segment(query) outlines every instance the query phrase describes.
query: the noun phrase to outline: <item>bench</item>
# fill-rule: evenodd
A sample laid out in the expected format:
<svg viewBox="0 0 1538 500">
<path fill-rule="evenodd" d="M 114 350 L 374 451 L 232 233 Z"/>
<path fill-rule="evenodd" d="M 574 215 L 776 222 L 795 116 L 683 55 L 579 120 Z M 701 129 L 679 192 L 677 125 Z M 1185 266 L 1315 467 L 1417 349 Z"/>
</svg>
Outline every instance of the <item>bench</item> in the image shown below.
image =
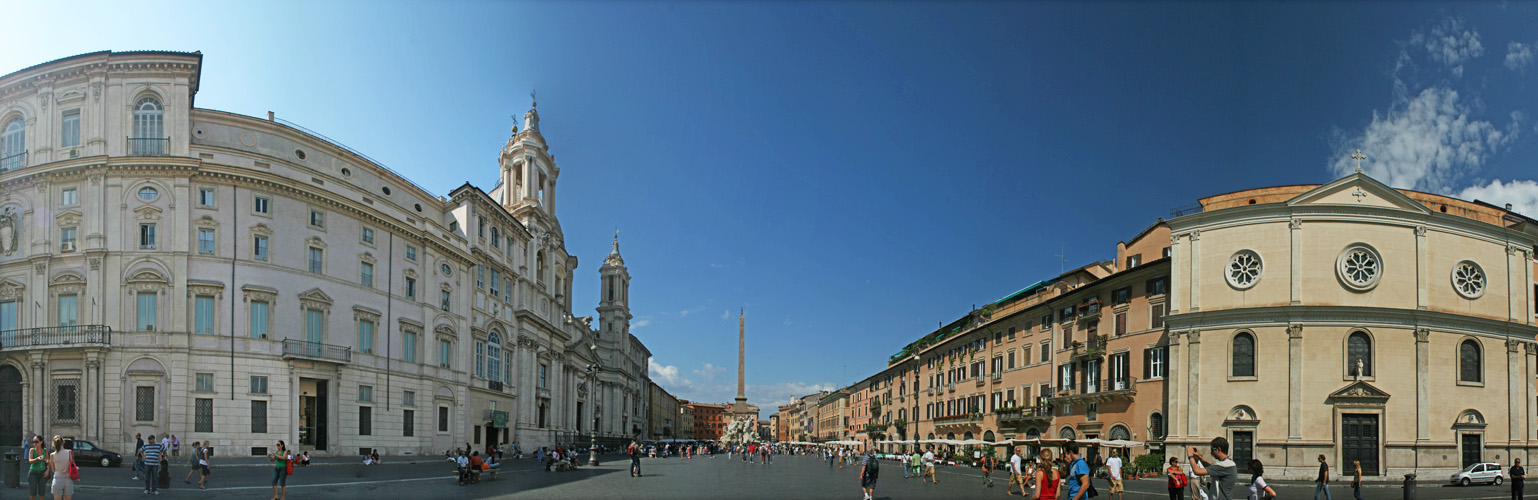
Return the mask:
<svg viewBox="0 0 1538 500">
<path fill-rule="evenodd" d="M 495 480 L 500 469 L 498 468 L 491 468 L 477 471 L 472 471 L 469 482 L 477 482 L 482 479 L 491 480 Z M 457 468 L 452 471 L 455 475 L 456 481 L 460 472 L 459 468 Z"/>
</svg>

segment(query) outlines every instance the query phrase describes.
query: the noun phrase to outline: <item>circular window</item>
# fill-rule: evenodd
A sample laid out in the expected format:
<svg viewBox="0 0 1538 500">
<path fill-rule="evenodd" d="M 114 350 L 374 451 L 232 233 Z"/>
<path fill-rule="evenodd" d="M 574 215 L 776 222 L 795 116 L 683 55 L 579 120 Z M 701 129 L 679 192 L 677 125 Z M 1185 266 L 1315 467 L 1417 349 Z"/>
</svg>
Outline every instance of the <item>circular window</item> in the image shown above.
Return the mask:
<svg viewBox="0 0 1538 500">
<path fill-rule="evenodd" d="M 1364 291 L 1372 289 L 1378 284 L 1383 272 L 1383 265 L 1381 257 L 1375 249 L 1364 244 L 1354 244 L 1346 248 L 1338 257 L 1337 268 L 1338 276 L 1347 287 L 1359 291 Z"/>
<path fill-rule="evenodd" d="M 415 211 L 420 212 L 422 212 L 422 208 L 420 204 L 414 204 L 414 207 Z"/>
<path fill-rule="evenodd" d="M 1253 287 L 1257 282 L 1263 271 L 1263 265 L 1259 255 L 1250 250 L 1240 250 L 1232 255 L 1225 268 L 1225 277 L 1231 286 L 1238 289 L 1247 289 Z"/>
<path fill-rule="evenodd" d="M 341 174 L 345 177 L 349 177 L 351 176 L 351 172 L 349 168 L 343 167 L 341 170 Z"/>
<path fill-rule="evenodd" d="M 391 189 L 387 186 L 380 188 L 382 189 L 382 193 L 386 195 L 390 195 L 391 193 Z"/>
<path fill-rule="evenodd" d="M 195 137 L 201 138 L 205 136 L 205 132 L 200 128 L 197 128 L 193 130 L 193 133 Z"/>
<path fill-rule="evenodd" d="M 1468 260 L 1464 260 L 1457 263 L 1453 268 L 1451 277 L 1453 286 L 1460 296 L 1470 299 L 1477 299 L 1484 293 L 1488 279 L 1481 267 L 1475 262 Z"/>
<path fill-rule="evenodd" d="M 303 150 L 297 149 L 294 152 L 294 154 L 297 158 L 301 160 L 305 160 L 306 158 L 306 154 Z"/>
<path fill-rule="evenodd" d="M 138 192 L 138 196 L 141 200 L 146 202 L 153 201 L 158 197 L 158 190 L 152 187 L 147 186 L 141 188 Z"/>
<path fill-rule="evenodd" d="M 452 276 L 452 269 L 450 265 L 444 262 L 440 267 L 442 273 L 446 276 Z"/>
</svg>

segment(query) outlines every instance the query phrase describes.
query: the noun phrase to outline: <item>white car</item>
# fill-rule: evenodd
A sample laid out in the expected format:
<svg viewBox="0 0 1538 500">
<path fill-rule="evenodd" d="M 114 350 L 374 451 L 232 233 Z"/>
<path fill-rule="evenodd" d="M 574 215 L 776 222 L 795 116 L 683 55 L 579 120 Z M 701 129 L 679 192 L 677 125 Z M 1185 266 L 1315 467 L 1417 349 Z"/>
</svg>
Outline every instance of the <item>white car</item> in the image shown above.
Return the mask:
<svg viewBox="0 0 1538 500">
<path fill-rule="evenodd" d="M 1467 486 L 1473 483 L 1489 483 L 1495 485 L 1502 484 L 1503 478 L 1500 464 L 1491 462 L 1471 464 L 1459 472 L 1451 476 L 1451 483 L 1456 485 Z"/>
</svg>

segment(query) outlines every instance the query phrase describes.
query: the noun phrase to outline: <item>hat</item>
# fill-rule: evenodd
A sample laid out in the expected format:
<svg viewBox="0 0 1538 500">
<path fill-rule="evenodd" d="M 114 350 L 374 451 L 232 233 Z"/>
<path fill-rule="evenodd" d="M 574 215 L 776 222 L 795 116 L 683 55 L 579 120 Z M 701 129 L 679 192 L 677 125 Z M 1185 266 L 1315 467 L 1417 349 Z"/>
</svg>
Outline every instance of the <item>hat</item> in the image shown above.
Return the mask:
<svg viewBox="0 0 1538 500">
<path fill-rule="evenodd" d="M 148 439 L 153 440 L 155 439 L 155 437 L 152 433 L 152 435 L 150 435 Z"/>
</svg>

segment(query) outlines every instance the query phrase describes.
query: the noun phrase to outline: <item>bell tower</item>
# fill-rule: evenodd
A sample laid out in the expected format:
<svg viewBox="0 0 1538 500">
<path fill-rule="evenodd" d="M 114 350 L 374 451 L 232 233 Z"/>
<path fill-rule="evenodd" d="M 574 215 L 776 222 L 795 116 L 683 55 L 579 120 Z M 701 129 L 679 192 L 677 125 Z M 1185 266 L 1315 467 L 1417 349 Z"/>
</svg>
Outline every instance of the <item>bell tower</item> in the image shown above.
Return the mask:
<svg viewBox="0 0 1538 500">
<path fill-rule="evenodd" d="M 599 330 L 602 337 L 610 339 L 618 339 L 628 332 L 629 323 L 632 318 L 628 304 L 628 292 L 630 276 L 619 251 L 618 232 L 616 232 L 611 252 L 604 260 L 600 272 L 601 282 L 600 303 L 597 309 L 600 321 Z"/>
<path fill-rule="evenodd" d="M 500 154 L 500 183 L 502 187 L 498 201 L 507 209 L 516 213 L 525 208 L 535 208 L 546 216 L 553 217 L 555 213 L 555 187 L 559 171 L 540 131 L 540 120 L 537 110 L 537 101 L 533 101 L 529 111 L 524 114 L 522 129 L 515 124 L 510 137 Z"/>
</svg>

